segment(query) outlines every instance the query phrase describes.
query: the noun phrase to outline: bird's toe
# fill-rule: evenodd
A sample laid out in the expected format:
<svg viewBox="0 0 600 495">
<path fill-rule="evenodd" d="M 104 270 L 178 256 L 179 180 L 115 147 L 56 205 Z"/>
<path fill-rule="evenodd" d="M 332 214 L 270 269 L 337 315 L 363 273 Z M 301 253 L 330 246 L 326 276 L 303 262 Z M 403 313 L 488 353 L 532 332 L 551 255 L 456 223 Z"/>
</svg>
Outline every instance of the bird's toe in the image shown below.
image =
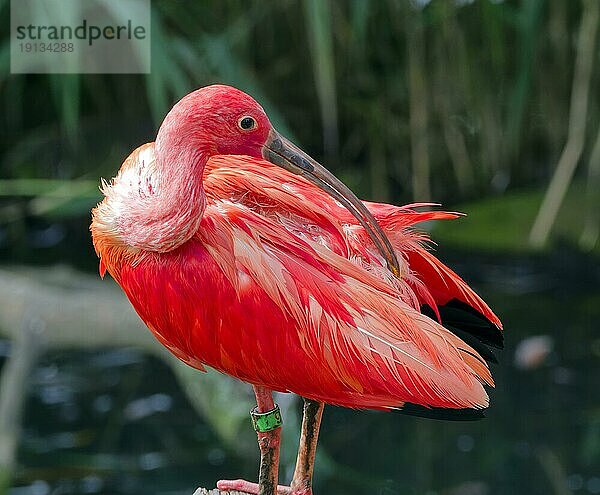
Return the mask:
<svg viewBox="0 0 600 495">
<path fill-rule="evenodd" d="M 221 480 L 217 482 L 217 488 L 222 491 L 236 491 L 253 495 L 259 495 L 259 484 L 240 479 L 236 480 Z M 278 485 L 277 490 L 277 495 L 292 495 L 291 488 L 288 486 Z"/>
</svg>

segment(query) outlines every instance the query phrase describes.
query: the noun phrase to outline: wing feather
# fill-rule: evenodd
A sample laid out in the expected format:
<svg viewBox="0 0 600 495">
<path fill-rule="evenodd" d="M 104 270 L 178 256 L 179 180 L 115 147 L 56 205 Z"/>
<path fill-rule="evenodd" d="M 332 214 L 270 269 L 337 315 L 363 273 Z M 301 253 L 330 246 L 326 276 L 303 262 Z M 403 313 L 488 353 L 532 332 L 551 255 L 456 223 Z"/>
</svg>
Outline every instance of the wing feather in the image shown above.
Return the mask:
<svg viewBox="0 0 600 495">
<path fill-rule="evenodd" d="M 208 207 L 205 216 L 213 220 L 214 229 L 202 228 L 199 234 L 204 245 L 209 245 L 212 256 L 219 259 L 219 266 L 230 265 L 223 272 L 237 279 L 240 269 L 283 311 L 291 323 L 277 331 L 297 333 L 293 341 L 299 341 L 300 350 L 290 349 L 289 355 L 312 363 L 315 373 L 287 383 L 287 388 L 302 395 L 349 407 L 401 407 L 406 402 L 436 407 L 487 407 L 488 399 L 482 384 L 492 385 L 493 381 L 487 367 L 476 351 L 445 328 L 403 300 L 402 291 L 378 279 L 371 273 L 315 241 L 299 238 L 281 224 L 267 221 L 262 215 L 238 203 L 224 201 Z M 311 382 L 311 376 L 336 376 L 337 383 L 325 392 L 319 392 L 319 383 Z M 218 241 L 224 234 L 232 238 L 229 244 Z M 232 244 L 233 251 L 219 247 Z M 233 287 L 240 287 L 240 282 L 232 280 Z M 288 361 L 289 366 L 300 365 Z"/>
</svg>

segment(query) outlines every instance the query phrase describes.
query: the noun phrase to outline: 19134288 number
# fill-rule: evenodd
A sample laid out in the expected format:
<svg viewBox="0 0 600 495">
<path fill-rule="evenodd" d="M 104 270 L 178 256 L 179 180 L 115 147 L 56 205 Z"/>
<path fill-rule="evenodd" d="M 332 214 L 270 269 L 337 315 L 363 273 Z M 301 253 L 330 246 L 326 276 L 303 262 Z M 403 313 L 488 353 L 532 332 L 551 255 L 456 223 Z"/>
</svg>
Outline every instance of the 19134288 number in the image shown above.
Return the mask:
<svg viewBox="0 0 600 495">
<path fill-rule="evenodd" d="M 27 42 L 25 43 L 19 43 L 20 51 L 24 53 L 29 53 L 33 52 L 37 53 L 50 52 L 74 52 L 74 43 L 58 42 Z"/>
</svg>

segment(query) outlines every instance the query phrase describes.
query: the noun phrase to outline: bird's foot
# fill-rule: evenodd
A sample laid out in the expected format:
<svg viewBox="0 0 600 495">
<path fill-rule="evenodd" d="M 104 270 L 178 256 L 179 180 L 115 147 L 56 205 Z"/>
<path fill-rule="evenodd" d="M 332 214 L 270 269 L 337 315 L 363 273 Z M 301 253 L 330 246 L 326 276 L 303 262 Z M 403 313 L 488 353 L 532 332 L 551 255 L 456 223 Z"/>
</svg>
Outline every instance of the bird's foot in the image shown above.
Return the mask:
<svg viewBox="0 0 600 495">
<path fill-rule="evenodd" d="M 259 484 L 240 479 L 236 480 L 221 480 L 217 482 L 217 488 L 222 491 L 237 491 L 254 495 L 259 495 Z M 288 486 L 277 485 L 277 495 L 292 495 L 291 488 Z"/>
<path fill-rule="evenodd" d="M 254 495 L 259 495 L 259 484 L 239 479 L 237 480 L 221 480 L 217 482 L 217 489 L 224 491 L 237 491 Z M 277 495 L 312 495 L 312 489 L 304 487 L 300 488 L 300 487 L 293 489 L 289 486 L 277 485 Z"/>
</svg>

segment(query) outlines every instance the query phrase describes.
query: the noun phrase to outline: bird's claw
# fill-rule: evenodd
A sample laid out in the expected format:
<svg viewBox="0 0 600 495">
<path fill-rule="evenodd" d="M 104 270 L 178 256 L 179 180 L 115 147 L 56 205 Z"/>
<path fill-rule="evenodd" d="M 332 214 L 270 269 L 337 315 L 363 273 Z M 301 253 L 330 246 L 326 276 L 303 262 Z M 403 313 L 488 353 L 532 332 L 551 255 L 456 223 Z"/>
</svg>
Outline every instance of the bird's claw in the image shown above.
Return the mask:
<svg viewBox="0 0 600 495">
<path fill-rule="evenodd" d="M 244 480 L 238 479 L 236 480 L 221 480 L 217 482 L 217 489 L 224 491 L 237 491 L 254 495 L 259 495 L 259 484 Z M 292 491 L 292 488 L 288 486 L 278 485 L 277 488 L 277 495 L 312 495 L 312 490 L 306 491 Z"/>
</svg>

